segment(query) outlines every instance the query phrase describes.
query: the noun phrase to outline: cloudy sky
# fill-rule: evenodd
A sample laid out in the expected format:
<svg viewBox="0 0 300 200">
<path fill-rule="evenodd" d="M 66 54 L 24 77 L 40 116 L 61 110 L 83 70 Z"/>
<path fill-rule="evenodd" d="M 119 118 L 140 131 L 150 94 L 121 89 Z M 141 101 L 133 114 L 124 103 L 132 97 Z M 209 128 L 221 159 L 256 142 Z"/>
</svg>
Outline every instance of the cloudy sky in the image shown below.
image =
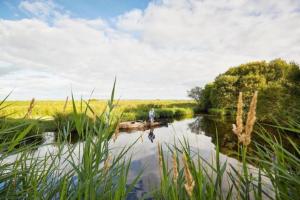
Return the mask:
<svg viewBox="0 0 300 200">
<path fill-rule="evenodd" d="M 255 60 L 271 60 L 278 57 L 300 63 L 300 0 L 161 0 L 39 0 L 0 0 L 0 97 L 2 98 L 12 90 L 11 99 L 29 99 L 33 97 L 40 99 L 64 99 L 73 90 L 76 95 L 87 96 L 95 88 L 94 98 L 105 98 L 109 96 L 115 75 L 117 79 L 117 96 L 123 99 L 179 99 L 186 98 L 186 90 L 197 85 L 202 86 L 213 80 L 215 76 L 225 71 L 231 66 Z"/>
</svg>

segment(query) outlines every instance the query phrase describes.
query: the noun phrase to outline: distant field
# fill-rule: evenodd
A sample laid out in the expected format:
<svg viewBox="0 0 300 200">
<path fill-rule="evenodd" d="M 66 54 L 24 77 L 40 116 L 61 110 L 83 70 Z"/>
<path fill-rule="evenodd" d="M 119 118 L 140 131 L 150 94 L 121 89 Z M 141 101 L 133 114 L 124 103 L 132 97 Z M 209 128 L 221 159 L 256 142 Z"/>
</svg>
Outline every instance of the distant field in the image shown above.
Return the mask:
<svg viewBox="0 0 300 200">
<path fill-rule="evenodd" d="M 172 118 L 174 115 L 192 115 L 195 104 L 193 101 L 189 100 L 123 100 L 116 102 L 117 105 L 115 111 L 117 113 L 123 113 L 123 120 L 129 120 L 142 119 L 146 117 L 148 110 L 152 107 L 156 108 L 157 113 L 164 117 L 168 117 L 169 114 Z M 31 118 L 50 118 L 57 113 L 61 113 L 64 109 L 65 101 L 62 100 L 58 101 L 35 101 L 34 107 L 32 111 Z M 28 108 L 30 104 L 30 101 L 6 101 L 3 106 L 9 106 L 4 109 L 0 111 L 0 116 L 3 116 L 7 115 L 11 118 L 20 118 L 24 117 L 27 112 Z M 93 109 L 95 111 L 99 114 L 103 111 L 106 105 L 107 101 L 105 100 L 91 100 L 89 104 Z M 72 102 L 69 100 L 67 104 L 65 112 L 68 113 L 72 112 Z M 84 103 L 81 107 L 80 101 L 76 101 L 76 106 L 78 110 L 84 110 L 86 107 Z"/>
</svg>

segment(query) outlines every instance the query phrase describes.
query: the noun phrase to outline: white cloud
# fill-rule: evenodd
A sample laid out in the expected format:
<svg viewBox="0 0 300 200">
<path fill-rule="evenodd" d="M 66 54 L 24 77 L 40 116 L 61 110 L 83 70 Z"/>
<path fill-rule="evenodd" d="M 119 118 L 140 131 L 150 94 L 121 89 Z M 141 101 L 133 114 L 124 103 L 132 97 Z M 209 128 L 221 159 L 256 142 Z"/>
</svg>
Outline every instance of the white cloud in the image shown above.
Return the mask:
<svg viewBox="0 0 300 200">
<path fill-rule="evenodd" d="M 226 0 L 212 1 L 182 0 L 165 0 L 160 2 L 153 2 L 144 10 L 133 10 L 109 21 L 100 18 L 91 20 L 73 18 L 57 5 L 50 1 L 43 5 L 26 1 L 20 4 L 20 8 L 32 14 L 32 18 L 15 21 L 0 19 L 0 61 L 7 64 L 11 70 L 0 77 L 0 85 L 7 90 L 0 90 L 2 96 L 11 88 L 18 88 L 14 93 L 14 98 L 29 98 L 33 96 L 40 98 L 63 98 L 70 90 L 71 86 L 79 93 L 86 95 L 95 87 L 97 97 L 105 97 L 109 95 L 114 75 L 118 77 L 118 95 L 124 98 L 186 98 L 186 90 L 198 84 L 203 85 L 220 73 L 224 72 L 228 67 L 249 61 L 262 59 L 269 60 L 279 57 L 300 62 L 300 4 L 298 0 L 282 1 L 271 0 L 265 1 L 230 1 Z M 51 17 L 51 23 L 47 20 Z"/>
<path fill-rule="evenodd" d="M 62 7 L 57 4 L 56 4 L 51 0 L 42 1 L 40 0 L 35 0 L 31 1 L 27 0 L 22 0 L 24 1 L 21 1 L 18 7 L 19 7 L 19 9 L 29 16 L 32 15 L 35 17 L 45 20 L 47 20 L 45 19 L 51 20 L 51 18 L 62 17 L 67 17 L 69 14 L 69 12 L 64 10 Z"/>
</svg>

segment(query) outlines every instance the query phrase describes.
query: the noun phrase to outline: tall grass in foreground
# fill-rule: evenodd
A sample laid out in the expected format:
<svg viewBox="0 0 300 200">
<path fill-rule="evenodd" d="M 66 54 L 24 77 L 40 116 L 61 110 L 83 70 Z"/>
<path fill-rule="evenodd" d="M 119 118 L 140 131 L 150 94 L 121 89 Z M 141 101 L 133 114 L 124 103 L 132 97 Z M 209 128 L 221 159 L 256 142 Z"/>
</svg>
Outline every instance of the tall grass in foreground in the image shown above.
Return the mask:
<svg viewBox="0 0 300 200">
<path fill-rule="evenodd" d="M 167 152 L 164 152 L 162 146 L 158 144 L 159 160 L 159 165 L 161 173 L 161 184 L 159 189 L 153 193 L 157 199 L 241 199 L 245 200 L 252 199 L 299 199 L 300 193 L 300 147 L 288 138 L 290 144 L 294 151 L 290 152 L 285 149 L 280 141 L 267 132 L 263 127 L 255 131 L 266 145 L 252 141 L 256 148 L 254 155 L 247 152 L 247 148 L 251 141 L 251 136 L 255 120 L 255 113 L 257 93 L 254 94 L 249 110 L 245 127 L 243 124 L 243 108 L 242 93 L 240 93 L 238 104 L 237 118 L 233 130 L 238 138 L 239 144 L 237 157 L 240 162 L 233 164 L 226 160 L 220 158 L 219 146 L 217 140 L 216 150 L 211 161 L 206 160 L 194 149 L 190 147 L 187 139 L 179 143 L 181 145 L 173 145 L 167 144 L 168 148 Z M 299 133 L 300 123 L 295 122 L 287 129 L 295 134 Z M 172 154 L 172 158 L 166 156 Z M 254 166 L 249 164 L 253 162 Z M 286 128 L 278 127 L 282 129 Z"/>
<path fill-rule="evenodd" d="M 106 109 L 98 115 L 89 105 L 89 102 L 81 100 L 82 105 L 85 105 L 84 113 L 91 112 L 95 115 L 95 123 L 91 123 L 83 118 L 76 108 L 74 99 L 72 96 L 73 112 L 73 122 L 76 129 L 85 142 L 75 145 L 68 143 L 65 139 L 70 132 L 68 129 L 64 129 L 59 132 L 62 136 L 52 144 L 56 147 L 54 152 L 50 152 L 42 156 L 33 156 L 35 151 L 35 146 L 30 145 L 22 146 L 16 150 L 15 146 L 23 140 L 33 127 L 33 124 L 26 126 L 11 140 L 0 143 L 0 198 L 3 199 L 125 199 L 127 195 L 136 183 L 139 177 L 133 180 L 131 184 L 126 183 L 130 165 L 130 159 L 125 161 L 124 157 L 130 147 L 122 149 L 117 155 L 112 155 L 111 151 L 108 144 L 113 132 L 112 127 L 115 127 L 116 120 L 111 114 L 115 106 L 113 102 L 114 96 L 114 88 L 110 99 L 108 102 Z M 0 129 L 0 135 L 5 134 L 6 129 Z M 3 100 L 0 105 L 0 110 L 3 104 Z"/>
</svg>

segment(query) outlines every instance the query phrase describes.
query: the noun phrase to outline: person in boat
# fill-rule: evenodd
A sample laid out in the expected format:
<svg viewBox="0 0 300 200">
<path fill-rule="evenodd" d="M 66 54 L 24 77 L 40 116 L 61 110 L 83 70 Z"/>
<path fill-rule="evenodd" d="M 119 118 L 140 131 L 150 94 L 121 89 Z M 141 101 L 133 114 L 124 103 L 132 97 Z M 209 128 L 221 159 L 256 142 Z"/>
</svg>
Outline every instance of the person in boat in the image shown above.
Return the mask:
<svg viewBox="0 0 300 200">
<path fill-rule="evenodd" d="M 149 112 L 149 120 L 151 124 L 154 123 L 155 113 L 154 109 L 152 107 Z"/>
<path fill-rule="evenodd" d="M 151 126 L 150 131 L 148 135 L 149 140 L 153 143 L 153 141 L 155 138 L 154 131 L 154 127 L 153 129 Z"/>
</svg>

